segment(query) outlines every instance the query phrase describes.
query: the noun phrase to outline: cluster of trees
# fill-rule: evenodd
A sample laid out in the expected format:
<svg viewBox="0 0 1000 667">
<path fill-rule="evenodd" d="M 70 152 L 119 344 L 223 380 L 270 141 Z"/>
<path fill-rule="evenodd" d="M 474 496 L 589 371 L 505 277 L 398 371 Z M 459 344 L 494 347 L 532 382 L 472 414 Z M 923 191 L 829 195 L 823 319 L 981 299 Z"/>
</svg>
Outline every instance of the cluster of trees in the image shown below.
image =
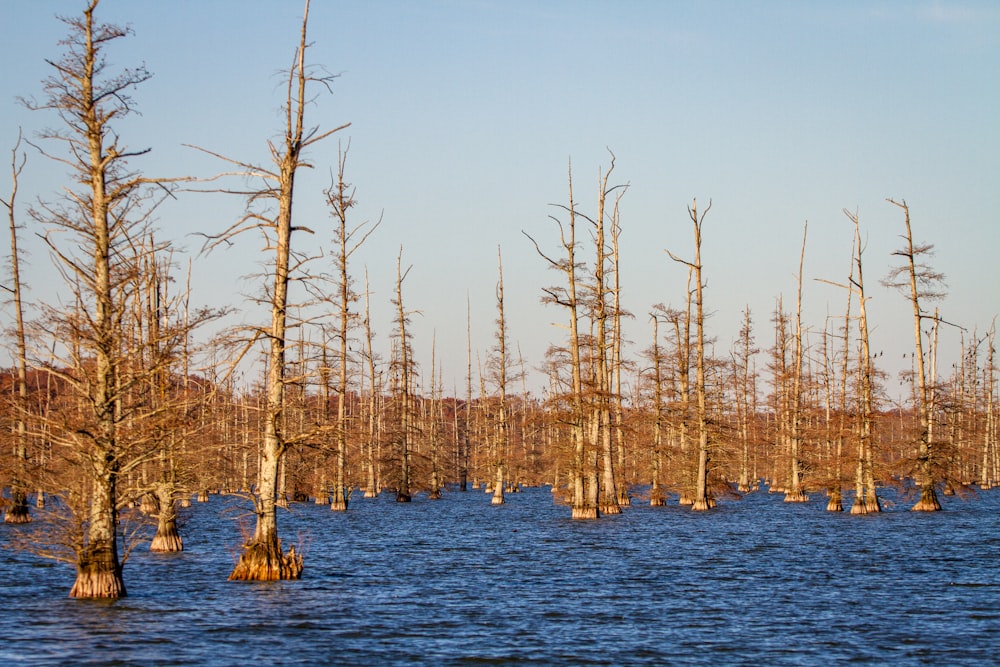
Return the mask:
<svg viewBox="0 0 1000 667">
<path fill-rule="evenodd" d="M 746 308 L 737 341 L 720 357 L 707 337 L 702 231 L 711 207 L 688 206 L 694 239 L 691 252 L 668 255 L 685 273 L 679 306 L 655 305 L 649 311 L 654 337 L 633 359 L 625 347 L 619 268 L 620 202 L 629 188 L 611 182 L 616 160 L 601 174 L 593 210 L 576 202 L 571 169 L 567 203 L 553 207 L 557 243 L 527 238 L 558 279 L 542 298 L 565 317 L 567 337 L 548 351 L 541 369 L 548 379 L 541 397 L 527 391 L 526 364 L 510 343 L 504 309 L 503 264 L 498 250 L 496 344 L 481 358 L 469 347 L 464 397 L 445 390 L 434 359 L 422 374 L 414 358 L 402 247 L 397 262 L 393 327 L 387 359 L 376 351 L 367 286 L 358 289 L 352 257 L 379 225 L 351 221 L 355 190 L 346 180 L 348 147 L 341 146 L 333 179 L 324 194 L 330 211 L 332 247 L 322 255 L 293 239 L 317 233 L 293 220 L 296 173 L 309 165 L 305 151 L 348 126 L 319 130 L 304 121 L 311 88 L 327 88 L 331 80 L 306 64 L 308 1 L 286 90 L 282 141 L 268 142 L 268 165 L 215 155 L 244 178 L 244 187 L 206 186 L 246 199 L 246 215 L 208 240 L 209 250 L 250 232 L 265 238 L 266 272 L 260 276 L 260 298 L 270 320 L 196 346 L 198 328 L 225 311 L 190 309 L 190 281 L 181 280 L 171 243 L 158 238 L 150 217 L 160 202 L 194 179 L 149 177 L 134 166 L 147 149 L 133 149 L 116 133 L 116 124 L 134 109 L 130 95 L 149 75 L 143 68 L 108 73 L 102 51 L 129 31 L 95 21 L 98 0 L 68 20 L 67 51 L 44 83 L 45 98 L 25 104 L 57 113 L 63 125 L 41 137 L 39 152 L 68 166 L 73 176 L 62 199 L 29 207 L 67 288 L 65 303 L 36 305 L 37 317 L 25 319 L 19 264 L 17 184 L 25 164 L 20 138 L 11 153 L 12 189 L 3 202 L 10 220 L 13 364 L 0 383 L 5 409 L 2 467 L 7 523 L 32 523 L 23 534 L 37 551 L 76 564 L 75 597 L 120 597 L 126 593 L 122 572 L 136 518 L 155 518 L 154 552 L 182 550 L 175 507 L 212 492 L 240 493 L 252 500 L 256 518 L 231 579 L 297 579 L 303 557 L 278 539 L 277 507 L 311 500 L 347 512 L 355 488 L 368 498 L 390 490 L 401 503 L 420 493 L 437 500 L 445 489 L 486 489 L 495 505 L 525 485 L 548 484 L 576 519 L 594 519 L 640 500 L 659 507 L 671 500 L 709 511 L 721 496 L 756 491 L 761 483 L 795 503 L 822 491 L 830 511 L 880 512 L 879 485 L 912 483 L 919 494 L 914 510 L 939 510 L 938 489 L 950 494 L 973 483 L 989 488 L 1000 478 L 993 327 L 983 336 L 963 331 L 961 361 L 945 379 L 937 375 L 938 330 L 951 324 L 927 305 L 941 295 L 942 277 L 926 263 L 932 247 L 914 243 L 907 203 L 893 201 L 905 221 L 896 265 L 885 280 L 913 304 L 912 393 L 903 403 L 889 402 L 869 341 L 860 219 L 846 211 L 856 232 L 844 282 L 845 310 L 810 337 L 802 323 L 801 266 L 794 313 L 779 298 L 770 316 L 772 343 L 762 350 L 753 314 Z M 243 360 L 259 358 L 259 375 L 248 381 Z"/>
</svg>

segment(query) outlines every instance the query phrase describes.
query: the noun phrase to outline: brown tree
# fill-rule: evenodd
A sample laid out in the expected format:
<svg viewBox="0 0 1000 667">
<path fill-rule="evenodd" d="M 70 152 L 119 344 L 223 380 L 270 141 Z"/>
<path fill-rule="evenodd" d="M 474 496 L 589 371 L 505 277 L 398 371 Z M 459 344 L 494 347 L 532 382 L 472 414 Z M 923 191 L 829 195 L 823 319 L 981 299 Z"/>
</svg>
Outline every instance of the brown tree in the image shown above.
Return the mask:
<svg viewBox="0 0 1000 667">
<path fill-rule="evenodd" d="M 284 554 L 278 534 L 276 508 L 279 502 L 280 478 L 283 457 L 294 442 L 313 438 L 317 433 L 311 432 L 292 438 L 285 431 L 285 396 L 287 377 L 286 349 L 291 305 L 289 291 L 294 271 L 300 271 L 307 260 L 292 244 L 294 232 L 312 232 L 309 228 L 292 224 L 296 174 L 301 169 L 311 166 L 305 157 L 305 150 L 346 127 L 348 123 L 325 131 L 305 126 L 305 108 L 311 101 L 306 93 L 314 84 L 329 89 L 332 77 L 309 68 L 305 60 L 309 6 L 306 0 L 298 46 L 287 77 L 286 96 L 283 109 L 285 121 L 282 144 L 268 143 L 274 166 L 270 169 L 216 155 L 263 181 L 264 185 L 256 190 L 240 193 L 248 197 L 249 211 L 244 217 L 211 242 L 211 248 L 228 241 L 246 230 L 257 230 L 264 234 L 271 255 L 267 288 L 270 325 L 259 330 L 250 343 L 262 338 L 267 346 L 263 435 L 260 455 L 258 484 L 255 496 L 256 527 L 230 577 L 231 580 L 269 580 L 298 578 L 303 570 L 302 555 L 294 553 L 294 545 Z M 264 205 L 264 211 L 256 209 L 255 205 Z"/>
<path fill-rule="evenodd" d="M 808 496 L 802 487 L 801 457 L 803 412 L 802 408 L 803 388 L 803 340 L 801 311 L 802 307 L 802 274 L 805 252 L 807 224 L 803 232 L 803 238 L 797 277 L 796 317 L 795 322 L 792 378 L 791 385 L 791 395 L 788 401 L 788 422 L 789 432 L 788 436 L 790 465 L 789 476 L 790 484 L 784 497 L 784 502 L 808 502 Z"/>
<path fill-rule="evenodd" d="M 569 205 L 559 206 L 569 215 L 565 225 L 557 216 L 549 216 L 558 227 L 561 247 L 566 256 L 559 258 L 553 258 L 543 252 L 534 238 L 525 233 L 534 246 L 538 254 L 554 269 L 562 273 L 566 280 L 566 285 L 544 288 L 544 302 L 558 305 L 566 309 L 568 317 L 569 340 L 566 352 L 569 358 L 570 382 L 568 399 L 569 407 L 567 418 L 570 427 L 572 447 L 572 463 L 570 469 L 570 489 L 573 519 L 595 519 L 599 517 L 598 496 L 599 487 L 596 460 L 588 461 L 582 351 L 580 324 L 583 307 L 578 293 L 579 269 L 577 258 L 576 223 L 577 211 L 573 195 L 572 166 L 568 170 Z"/>
<path fill-rule="evenodd" d="M 62 19 L 70 29 L 65 55 L 50 63 L 56 72 L 42 83 L 47 97 L 42 103 L 26 102 L 29 108 L 57 112 L 65 129 L 43 132 L 42 139 L 65 148 L 65 157 L 42 151 L 71 169 L 77 186 L 58 204 L 41 204 L 31 215 L 48 229 L 44 238 L 72 295 L 73 305 L 64 309 L 50 303 L 43 307 L 43 331 L 56 343 L 53 354 L 62 358 L 41 364 L 75 400 L 48 414 L 42 424 L 53 446 L 74 462 L 84 478 L 67 480 L 64 507 L 69 512 L 70 548 L 78 571 L 71 597 L 114 598 L 125 595 L 119 537 L 119 509 L 130 500 L 120 493 L 121 476 L 142 465 L 155 449 L 147 424 L 158 415 L 142 398 L 142 388 L 174 358 L 178 336 L 156 347 L 128 335 L 125 319 L 135 307 L 134 280 L 148 258 L 167 252 L 167 244 L 146 245 L 152 212 L 165 194 L 168 182 L 188 179 L 151 179 L 132 169 L 129 163 L 149 150 L 133 150 L 124 144 L 113 126 L 134 111 L 131 91 L 151 77 L 143 67 L 109 74 L 104 49 L 130 33 L 128 29 L 96 22 L 97 0 L 91 0 L 80 17 Z"/>
<path fill-rule="evenodd" d="M 934 323 L 935 339 L 939 317 L 925 314 L 920 303 L 941 298 L 943 293 L 944 276 L 930 267 L 924 259 L 934 253 L 932 244 L 914 244 L 909 209 L 905 200 L 899 201 L 888 199 L 890 203 L 901 209 L 904 215 L 905 233 L 902 237 L 904 246 L 892 254 L 903 259 L 903 263 L 892 270 L 883 282 L 886 286 L 898 289 L 910 302 L 913 310 L 915 353 L 914 391 L 919 419 L 919 427 L 916 463 L 916 480 L 920 490 L 920 498 L 912 509 L 916 511 L 936 511 L 941 509 L 935 490 L 936 481 L 934 471 L 937 460 L 934 437 L 936 388 L 932 376 L 934 364 L 925 357 L 922 330 L 924 319 Z M 937 351 L 932 348 L 931 356 Z"/>
<path fill-rule="evenodd" d="M 31 521 L 28 505 L 27 487 L 28 437 L 27 420 L 28 398 L 27 375 L 28 370 L 21 274 L 20 276 L 21 257 L 18 245 L 18 227 L 15 211 L 19 177 L 26 163 L 26 155 L 18 156 L 22 137 L 20 132 L 11 153 L 12 188 L 9 198 L 0 202 L 8 211 L 11 251 L 11 286 L 7 288 L 10 292 L 15 315 L 15 332 L 16 374 L 12 408 L 15 415 L 13 461 L 11 483 L 11 503 L 4 516 L 4 523 L 27 523 Z"/>
<path fill-rule="evenodd" d="M 353 227 L 348 225 L 349 210 L 355 205 L 354 188 L 344 180 L 349 146 L 339 151 L 338 166 L 336 180 L 324 193 L 335 220 L 334 231 L 335 254 L 334 259 L 336 273 L 334 279 L 336 294 L 334 305 L 337 313 L 336 345 L 337 369 L 337 409 L 335 434 L 336 444 L 336 465 L 331 505 L 331 510 L 344 511 L 348 508 L 349 490 L 346 478 L 348 438 L 349 425 L 346 410 L 349 374 L 349 368 L 353 362 L 349 354 L 349 339 L 357 314 L 351 309 L 358 297 L 351 285 L 349 262 L 352 256 L 375 230 L 379 223 L 369 227 L 366 222 Z"/>
<path fill-rule="evenodd" d="M 397 410 L 396 420 L 397 426 L 394 437 L 398 452 L 399 475 L 396 487 L 396 502 L 409 502 L 413 499 L 411 495 L 412 473 L 411 462 L 415 425 L 414 412 L 416 405 L 413 387 L 415 378 L 415 364 L 412 350 L 411 335 L 408 329 L 411 313 L 405 309 L 402 288 L 411 266 L 404 272 L 401 267 L 402 257 L 402 247 L 400 247 L 397 263 L 396 292 L 392 302 L 396 309 L 396 336 L 397 346 L 394 352 L 393 392 Z"/>
<path fill-rule="evenodd" d="M 686 261 L 667 251 L 671 259 L 690 268 L 695 282 L 695 355 L 696 373 L 695 384 L 696 406 L 696 419 L 698 439 L 697 462 L 694 495 L 692 509 L 698 511 L 707 510 L 714 506 L 714 499 L 710 497 L 708 486 L 709 441 L 707 396 L 705 368 L 704 304 L 703 297 L 704 284 L 703 280 L 701 252 L 703 220 L 712 207 L 712 201 L 699 216 L 696 199 L 687 210 L 693 225 L 694 237 L 694 257 L 692 261 Z"/>
</svg>

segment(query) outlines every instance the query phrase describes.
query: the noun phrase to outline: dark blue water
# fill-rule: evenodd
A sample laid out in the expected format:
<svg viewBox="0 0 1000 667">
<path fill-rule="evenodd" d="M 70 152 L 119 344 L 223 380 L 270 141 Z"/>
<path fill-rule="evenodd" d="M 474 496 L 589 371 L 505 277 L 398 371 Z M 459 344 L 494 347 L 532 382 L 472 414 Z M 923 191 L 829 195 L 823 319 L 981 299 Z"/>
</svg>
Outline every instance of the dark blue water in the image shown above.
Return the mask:
<svg viewBox="0 0 1000 667">
<path fill-rule="evenodd" d="M 182 511 L 186 551 L 176 555 L 153 555 L 140 546 L 125 567 L 129 597 L 110 603 L 67 599 L 74 575 L 71 567 L 3 549 L 0 588 L 0 664 L 204 665 L 285 664 L 390 665 L 649 665 L 994 664 L 1000 659 L 1000 490 L 980 493 L 974 501 L 944 498 L 945 513 L 911 513 L 900 503 L 881 515 L 858 517 L 824 512 L 825 497 L 804 505 L 782 503 L 781 495 L 752 494 L 702 514 L 684 508 L 636 506 L 595 522 L 572 522 L 567 507 L 554 505 L 547 489 L 528 489 L 495 508 L 483 492 L 448 493 L 443 500 L 396 504 L 389 493 L 374 501 L 356 498 L 345 515 L 311 504 L 296 504 L 278 517 L 285 544 L 297 543 L 307 557 L 302 581 L 251 584 L 226 582 L 241 535 L 230 509 L 237 500 L 218 496 Z M 0 525 L 0 545 L 18 527 Z"/>
</svg>

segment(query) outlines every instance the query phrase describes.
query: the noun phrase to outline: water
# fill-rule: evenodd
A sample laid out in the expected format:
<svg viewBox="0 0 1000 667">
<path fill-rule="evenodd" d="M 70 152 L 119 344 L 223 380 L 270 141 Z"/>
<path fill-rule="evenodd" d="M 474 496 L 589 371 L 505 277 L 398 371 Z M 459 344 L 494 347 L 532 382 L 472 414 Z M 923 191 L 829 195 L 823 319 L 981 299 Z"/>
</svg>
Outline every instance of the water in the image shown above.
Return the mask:
<svg viewBox="0 0 1000 667">
<path fill-rule="evenodd" d="M 780 495 L 752 494 L 739 501 L 724 501 L 710 513 L 638 505 L 596 522 L 571 522 L 567 507 L 554 505 L 547 489 L 528 489 L 495 508 L 483 492 L 448 493 L 443 500 L 397 504 L 390 493 L 372 502 L 356 496 L 346 515 L 312 504 L 296 504 L 278 517 L 285 542 L 305 551 L 306 569 L 300 582 L 227 583 L 240 537 L 231 498 L 217 497 L 182 511 L 185 552 L 156 556 L 140 546 L 124 569 L 130 597 L 112 602 L 68 600 L 73 568 L 2 549 L 0 664 L 203 665 L 287 664 L 332 665 L 711 665 L 803 665 L 853 663 L 951 665 L 992 663 L 1000 653 L 1000 490 L 980 493 L 973 501 L 944 498 L 945 513 L 909 513 L 902 502 L 880 515 L 858 517 L 824 512 L 825 499 L 817 495 L 808 505 L 784 504 Z M 0 545 L 18 527 L 0 526 Z"/>
</svg>

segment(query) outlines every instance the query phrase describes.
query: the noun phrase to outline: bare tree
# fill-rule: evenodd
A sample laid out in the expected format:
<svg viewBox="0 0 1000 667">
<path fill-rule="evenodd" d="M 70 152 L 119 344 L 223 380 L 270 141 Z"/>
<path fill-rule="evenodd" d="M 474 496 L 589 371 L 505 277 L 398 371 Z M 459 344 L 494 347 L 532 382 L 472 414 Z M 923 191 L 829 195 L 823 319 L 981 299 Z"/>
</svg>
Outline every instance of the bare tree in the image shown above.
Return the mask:
<svg viewBox="0 0 1000 667">
<path fill-rule="evenodd" d="M 113 125 L 135 111 L 130 92 L 152 76 L 142 67 L 109 74 L 104 51 L 109 44 L 130 34 L 128 29 L 95 21 L 98 0 L 90 0 L 80 17 L 62 19 L 70 29 L 66 53 L 59 61 L 49 61 L 56 72 L 44 81 L 45 102 L 25 101 L 29 108 L 57 112 L 65 128 L 43 132 L 41 138 L 65 148 L 66 156 L 41 152 L 72 169 L 77 186 L 58 204 L 42 203 L 31 215 L 48 229 L 43 237 L 72 296 L 73 306 L 44 305 L 43 331 L 58 343 L 54 355 L 62 354 L 61 364 L 44 358 L 38 365 L 75 397 L 75 408 L 45 418 L 42 425 L 54 446 L 62 449 L 84 474 L 83 483 L 69 483 L 62 508 L 72 513 L 70 545 L 78 573 L 70 596 L 89 598 L 117 598 L 125 595 L 119 539 L 119 509 L 129 500 L 120 493 L 121 478 L 144 463 L 156 447 L 144 425 L 161 414 L 138 399 L 152 374 L 161 372 L 174 359 L 180 334 L 171 336 L 169 344 L 149 345 L 128 337 L 123 320 L 135 306 L 134 279 L 148 257 L 167 252 L 167 244 L 143 245 L 150 228 L 150 214 L 169 192 L 166 184 L 190 178 L 152 179 L 132 170 L 130 163 L 150 150 L 133 150 L 122 142 Z"/>
<path fill-rule="evenodd" d="M 18 158 L 22 136 L 19 130 L 17 140 L 11 152 L 11 163 L 12 185 L 9 198 L 0 202 L 8 211 L 11 251 L 11 288 L 6 288 L 10 291 L 15 314 L 15 349 L 16 371 L 13 407 L 16 421 L 15 430 L 13 473 L 11 481 L 11 503 L 4 516 L 4 523 L 27 523 L 31 521 L 27 497 L 28 433 L 26 417 L 28 405 L 27 368 L 27 354 L 21 277 L 20 273 L 21 257 L 18 245 L 18 228 L 15 211 L 19 177 L 26 163 L 26 154 Z"/>
<path fill-rule="evenodd" d="M 790 487 L 786 491 L 784 502 L 808 502 L 808 496 L 802 488 L 800 452 L 802 444 L 803 343 L 801 309 L 802 305 L 802 274 L 805 252 L 807 228 L 807 223 L 804 227 L 797 280 L 796 317 L 794 334 L 793 372 L 789 412 Z"/>
<path fill-rule="evenodd" d="M 238 359 L 261 337 L 266 343 L 265 413 L 258 485 L 255 497 L 256 527 L 230 577 L 231 580 L 298 579 L 302 570 L 302 555 L 295 553 L 293 545 L 287 554 L 283 553 L 278 535 L 276 508 L 278 504 L 282 461 L 291 444 L 314 437 L 314 431 L 291 439 L 284 430 L 285 389 L 290 380 L 287 376 L 286 349 L 291 305 L 289 290 L 295 273 L 309 260 L 293 247 L 292 239 L 295 232 L 313 233 L 309 228 L 292 224 L 295 179 L 299 169 L 311 166 L 303 154 L 306 150 L 349 124 L 323 131 L 305 126 L 305 109 L 310 100 L 306 92 L 313 84 L 329 89 L 333 76 L 310 69 L 305 62 L 309 5 L 306 0 L 298 46 L 288 73 L 284 111 L 285 125 L 282 144 L 269 143 L 269 149 L 274 166 L 270 169 L 211 153 L 236 166 L 245 174 L 261 179 L 264 183 L 259 189 L 238 193 L 247 197 L 248 213 L 220 235 L 211 239 L 210 248 L 226 243 L 244 231 L 257 230 L 265 236 L 268 251 L 272 253 L 267 289 L 271 325 L 258 331 Z M 265 207 L 263 211 L 254 207 L 259 204 Z"/>
<path fill-rule="evenodd" d="M 572 517 L 576 519 L 595 519 L 599 517 L 598 498 L 598 483 L 596 460 L 592 465 L 588 465 L 584 395 L 581 335 L 579 329 L 582 307 L 578 291 L 578 271 L 576 231 L 577 210 L 573 196 L 572 166 L 568 170 L 569 205 L 559 207 L 567 212 L 569 218 L 565 226 L 556 216 L 549 216 L 558 226 L 561 246 L 566 256 L 559 258 L 553 258 L 543 252 L 534 238 L 525 233 L 534 246 L 538 254 L 553 268 L 564 274 L 566 285 L 543 288 L 545 295 L 543 301 L 564 307 L 567 311 L 569 335 L 568 348 L 571 383 L 569 389 L 569 416 L 573 455 L 570 473 L 571 477 Z"/>
<path fill-rule="evenodd" d="M 392 303 L 396 308 L 396 333 L 398 344 L 394 378 L 396 402 L 399 411 L 398 420 L 397 442 L 399 450 L 399 476 L 396 491 L 396 502 L 410 502 L 412 498 L 411 493 L 411 459 L 414 434 L 414 404 L 413 385 L 415 373 L 415 366 L 412 356 L 411 335 L 408 330 L 410 312 L 405 309 L 402 290 L 403 283 L 408 275 L 411 267 L 404 272 L 401 267 L 402 255 L 402 247 L 400 247 L 397 264 L 396 293 Z"/>
<path fill-rule="evenodd" d="M 686 261 L 667 251 L 672 260 L 686 266 L 692 271 L 695 282 L 695 312 L 696 346 L 695 350 L 696 372 L 695 388 L 697 417 L 698 451 L 695 491 L 692 509 L 698 511 L 707 510 L 714 506 L 714 499 L 710 498 L 708 490 L 709 441 L 705 367 L 704 307 L 703 294 L 704 285 L 702 270 L 701 249 L 703 220 L 712 207 L 712 201 L 699 216 L 696 199 L 688 209 L 689 216 L 693 224 L 694 238 L 694 260 Z"/>
<path fill-rule="evenodd" d="M 348 421 L 346 411 L 350 360 L 349 353 L 350 330 L 358 315 L 351 310 L 358 297 L 352 288 L 349 270 L 349 260 L 357 250 L 378 227 L 378 222 L 369 228 L 366 222 L 352 228 L 348 226 L 348 212 L 356 204 L 353 187 L 345 181 L 345 171 L 349 145 L 339 151 L 338 166 L 336 180 L 325 192 L 327 202 L 335 218 L 334 239 L 336 246 L 334 258 L 336 293 L 336 306 L 338 314 L 337 345 L 338 372 L 336 389 L 338 398 L 335 435 L 336 441 L 336 466 L 331 506 L 332 510 L 344 511 L 348 508 L 349 490 L 346 479 Z"/>
<path fill-rule="evenodd" d="M 740 331 L 738 341 L 732 354 L 737 416 L 737 429 L 740 445 L 740 455 L 738 491 L 744 493 L 751 491 L 755 482 L 751 477 L 751 439 L 752 423 L 755 417 L 752 404 L 753 388 L 756 381 L 753 365 L 753 357 L 757 352 L 754 340 L 750 307 L 746 306 L 743 313 L 743 324 Z"/>
<path fill-rule="evenodd" d="M 496 434 L 493 458 L 494 476 L 494 491 L 491 504 L 496 505 L 504 504 L 505 470 L 509 445 L 509 432 L 507 394 L 508 371 L 506 318 L 504 312 L 503 272 L 501 251 L 498 246 L 498 280 L 496 290 L 497 312 L 497 323 L 495 357 L 495 376 L 498 402 L 496 420 Z"/>
<path fill-rule="evenodd" d="M 935 490 L 936 479 L 933 473 L 936 455 L 934 448 L 935 395 L 936 389 L 929 371 L 922 338 L 922 325 L 925 318 L 933 321 L 936 334 L 938 319 L 923 312 L 920 301 L 929 301 L 943 297 L 944 276 L 930 267 L 924 259 L 933 254 L 933 244 L 914 245 L 908 205 L 905 200 L 899 201 L 888 199 L 890 203 L 901 209 L 904 214 L 905 234 L 901 236 L 904 246 L 892 254 L 903 259 L 903 263 L 892 270 L 883 283 L 888 287 L 895 288 L 906 295 L 912 306 L 914 322 L 915 359 L 916 369 L 914 380 L 919 422 L 917 461 L 917 483 L 920 488 L 920 498 L 912 509 L 916 511 L 936 511 L 941 509 Z"/>
<path fill-rule="evenodd" d="M 366 483 L 364 493 L 365 498 L 376 498 L 379 491 L 379 449 L 378 444 L 379 430 L 378 425 L 379 415 L 378 404 L 381 393 L 381 383 L 376 368 L 376 361 L 373 345 L 374 336 L 371 324 L 370 307 L 370 292 L 367 269 L 365 275 L 365 313 L 364 318 L 365 340 L 365 359 L 369 384 L 366 414 L 367 419 L 366 434 Z"/>
</svg>

